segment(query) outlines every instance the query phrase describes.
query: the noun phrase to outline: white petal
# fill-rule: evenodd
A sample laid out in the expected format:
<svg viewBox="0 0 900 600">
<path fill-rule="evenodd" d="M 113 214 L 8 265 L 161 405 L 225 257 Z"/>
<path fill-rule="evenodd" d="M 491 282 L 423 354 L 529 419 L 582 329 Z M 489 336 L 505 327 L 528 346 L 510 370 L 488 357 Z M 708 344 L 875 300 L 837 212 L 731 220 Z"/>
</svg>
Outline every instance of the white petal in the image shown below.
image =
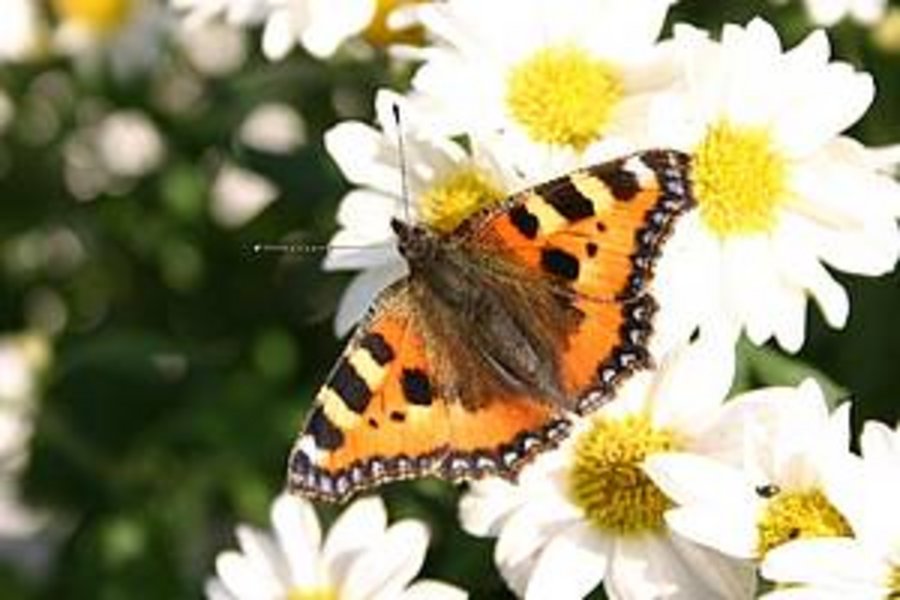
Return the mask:
<svg viewBox="0 0 900 600">
<path fill-rule="evenodd" d="M 900 430 L 893 430 L 884 424 L 877 421 L 870 420 L 865 423 L 860 438 L 860 445 L 863 456 L 866 460 L 873 460 L 877 462 L 884 461 L 888 462 L 900 460 Z"/>
<path fill-rule="evenodd" d="M 859 543 L 849 538 L 813 538 L 788 543 L 778 547 L 767 553 L 761 568 L 763 576 L 773 581 L 793 583 L 815 583 L 840 587 L 851 585 L 862 588 L 879 584 L 887 574 L 884 564 L 878 558 L 868 555 Z"/>
<path fill-rule="evenodd" d="M 328 152 L 338 165 L 346 178 L 356 185 L 367 186 L 393 197 L 401 197 L 402 188 L 398 154 L 395 145 L 386 139 L 383 134 L 370 126 L 359 122 L 348 121 L 337 124 L 325 133 L 324 142 Z"/>
<path fill-rule="evenodd" d="M 341 299 L 335 319 L 335 332 L 338 337 L 342 337 L 360 321 L 379 293 L 388 286 L 406 275 L 407 271 L 406 263 L 400 262 L 393 262 L 381 267 L 372 268 L 359 274 L 348 286 Z"/>
<path fill-rule="evenodd" d="M 847 2 L 844 0 L 810 0 L 806 3 L 806 7 L 810 14 L 810 18 L 812 22 L 818 25 L 829 27 L 834 25 L 846 14 L 847 8 Z"/>
<path fill-rule="evenodd" d="M 846 322 L 849 312 L 849 297 L 844 289 L 828 272 L 811 253 L 809 248 L 796 247 L 791 260 L 781 260 L 779 265 L 787 278 L 809 291 L 820 307 L 826 320 L 832 327 L 842 328 Z"/>
<path fill-rule="evenodd" d="M 756 527 L 757 515 L 756 507 L 748 502 L 727 505 L 698 503 L 681 508 L 672 509 L 666 513 L 666 522 L 675 532 L 692 541 L 717 550 L 729 556 L 739 559 L 751 559 L 757 556 L 757 531 Z"/>
<path fill-rule="evenodd" d="M 696 544 L 673 533 L 671 539 L 672 544 L 685 564 L 694 575 L 705 584 L 716 598 L 754 598 L 757 580 L 757 567 L 755 561 L 735 559 L 719 552 Z"/>
<path fill-rule="evenodd" d="M 776 261 L 772 255 L 769 239 L 761 236 L 739 238 L 729 238 L 723 246 L 723 263 L 726 301 L 745 325 L 748 337 L 757 345 L 764 344 L 773 333 L 772 315 L 776 313 L 773 304 L 773 295 L 781 290 L 777 278 Z"/>
<path fill-rule="evenodd" d="M 310 53 L 319 58 L 325 58 L 333 54 L 339 45 L 348 38 L 362 31 L 373 18 L 376 4 L 373 0 L 343 0 L 339 11 L 334 9 L 333 5 L 327 2 L 312 2 L 311 18 L 308 27 L 303 30 L 301 37 L 304 45 Z"/>
<path fill-rule="evenodd" d="M 392 525 L 380 539 L 371 540 L 372 544 L 349 568 L 345 579 L 340 582 L 340 597 L 349 600 L 361 600 L 373 597 L 389 598 L 398 596 L 420 570 L 425 558 L 429 536 L 427 528 L 420 522 L 412 520 L 405 520 Z"/>
<path fill-rule="evenodd" d="M 796 101 L 792 102 L 788 99 L 784 102 L 782 114 L 778 116 L 774 128 L 780 145 L 791 157 L 802 157 L 807 156 L 849 127 L 861 117 L 873 100 L 875 91 L 871 75 L 855 72 L 848 63 L 832 63 L 811 77 L 803 77 L 800 93 L 807 102 L 814 98 L 828 98 L 828 101 L 818 103 L 815 110 L 796 111 Z"/>
<path fill-rule="evenodd" d="M 237 537 L 242 551 L 247 560 L 253 563 L 255 570 L 261 573 L 265 573 L 274 579 L 286 585 L 291 585 L 291 575 L 274 539 L 270 536 L 247 526 L 241 525 L 236 530 Z"/>
<path fill-rule="evenodd" d="M 683 434 L 701 430 L 716 414 L 716 410 L 723 402 L 731 386 L 734 375 L 734 345 L 732 340 L 722 341 L 707 335 L 697 342 L 686 346 L 670 355 L 660 367 L 655 389 L 652 393 L 654 408 L 654 422 L 661 427 L 666 427 Z"/>
<path fill-rule="evenodd" d="M 524 506 L 511 516 L 504 524 L 497 542 L 494 553 L 495 562 L 500 566 L 505 565 L 514 566 L 523 562 L 536 555 L 552 536 L 566 528 L 571 521 L 568 515 L 561 516 L 552 512 L 548 512 L 547 507 L 541 505 L 539 501 Z"/>
<path fill-rule="evenodd" d="M 392 263 L 401 263 L 402 259 L 398 251 L 395 237 L 391 234 L 386 234 L 382 237 L 375 237 L 381 235 L 376 231 L 364 232 L 348 229 L 342 229 L 333 236 L 328 245 L 328 253 L 322 263 L 322 269 L 328 271 L 353 270 L 361 270 L 375 268 L 382 268 Z"/>
<path fill-rule="evenodd" d="M 291 572 L 293 581 L 296 585 L 314 587 L 320 580 L 319 552 L 321 543 L 321 529 L 313 506 L 307 500 L 283 494 L 273 502 L 271 519 L 278 541 L 284 551 L 285 557 Z"/>
<path fill-rule="evenodd" d="M 381 239 L 394 236 L 390 224 L 391 219 L 402 214 L 402 205 L 399 198 L 365 189 L 358 189 L 350 192 L 342 199 L 337 212 L 336 220 L 341 226 L 365 233 L 364 237 L 369 238 Z"/>
<path fill-rule="evenodd" d="M 645 534 L 641 535 L 624 536 L 616 539 L 613 557 L 605 583 L 607 593 L 611 600 L 641 600 L 646 598 L 663 599 L 683 599 L 712 600 L 720 596 L 711 594 L 682 561 L 667 535 L 663 534 Z"/>
<path fill-rule="evenodd" d="M 343 512 L 330 529 L 322 551 L 323 561 L 331 576 L 331 581 L 343 581 L 352 560 L 374 540 L 378 540 L 384 535 L 387 524 L 387 514 L 383 503 L 378 496 L 358 499 Z"/>
<path fill-rule="evenodd" d="M 236 596 L 231 593 L 219 579 L 215 578 L 210 578 L 205 582 L 204 589 L 204 594 L 207 600 L 239 600 Z"/>
<path fill-rule="evenodd" d="M 870 25 L 877 23 L 884 17 L 887 6 L 887 0 L 853 0 L 851 7 L 851 13 L 854 19 L 860 23 Z"/>
<path fill-rule="evenodd" d="M 236 552 L 226 551 L 218 556 L 216 562 L 216 570 L 219 578 L 224 585 L 233 595 L 242 600 L 270 600 L 282 591 L 270 575 L 257 571 L 252 563 Z"/>
<path fill-rule="evenodd" d="M 284 10 L 273 12 L 268 20 L 263 31 L 262 44 L 262 49 L 265 56 L 271 60 L 279 60 L 287 56 L 293 47 L 297 39 L 290 13 Z"/>
<path fill-rule="evenodd" d="M 465 600 L 469 597 L 465 591 L 446 583 L 428 580 L 418 580 L 410 586 L 399 596 L 399 600 Z"/>
<path fill-rule="evenodd" d="M 518 487 L 505 480 L 497 478 L 492 478 L 472 483 L 468 492 L 464 494 L 459 503 L 459 519 L 463 529 L 472 535 L 482 537 L 497 536 L 504 521 L 524 501 Z"/>
<path fill-rule="evenodd" d="M 687 453 L 672 452 L 657 454 L 647 457 L 642 468 L 668 497 L 672 498 L 678 505 L 692 505 L 698 503 L 720 504 L 724 508 L 731 504 L 745 502 L 753 486 L 746 474 L 737 468 L 704 456 Z"/>
<path fill-rule="evenodd" d="M 579 599 L 588 595 L 603 579 L 607 567 L 612 546 L 612 540 L 585 521 L 578 521 L 555 535 L 539 556 L 527 588 L 525 598 L 539 600 L 544 598 Z"/>
</svg>

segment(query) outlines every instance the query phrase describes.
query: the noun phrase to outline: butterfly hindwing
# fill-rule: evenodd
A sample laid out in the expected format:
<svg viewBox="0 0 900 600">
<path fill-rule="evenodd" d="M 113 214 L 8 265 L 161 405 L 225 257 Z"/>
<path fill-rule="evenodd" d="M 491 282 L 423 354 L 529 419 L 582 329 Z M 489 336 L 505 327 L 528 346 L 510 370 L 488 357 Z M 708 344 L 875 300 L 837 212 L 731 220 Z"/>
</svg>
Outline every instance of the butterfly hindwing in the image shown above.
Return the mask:
<svg viewBox="0 0 900 600">
<path fill-rule="evenodd" d="M 444 393 L 456 386 L 442 379 L 448 372 L 436 366 L 434 356 L 441 354 L 441 339 L 426 335 L 416 312 L 422 308 L 411 301 L 406 285 L 396 285 L 383 296 L 369 318 L 356 333 L 317 396 L 313 408 L 290 456 L 288 477 L 289 487 L 306 495 L 335 502 L 359 491 L 388 481 L 433 475 L 455 480 L 480 475 L 512 476 L 534 453 L 553 445 L 564 436 L 568 423 L 549 406 L 524 397 L 485 398 L 477 407 L 467 406 Z"/>
</svg>

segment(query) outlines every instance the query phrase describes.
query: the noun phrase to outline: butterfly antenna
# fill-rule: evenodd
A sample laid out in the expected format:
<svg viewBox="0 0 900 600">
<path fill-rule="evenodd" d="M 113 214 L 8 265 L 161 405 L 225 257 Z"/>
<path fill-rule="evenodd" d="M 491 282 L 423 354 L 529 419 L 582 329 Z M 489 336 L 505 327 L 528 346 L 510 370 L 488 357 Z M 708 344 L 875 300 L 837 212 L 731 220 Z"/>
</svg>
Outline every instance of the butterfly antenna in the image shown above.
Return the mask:
<svg viewBox="0 0 900 600">
<path fill-rule="evenodd" d="M 261 255 L 266 254 L 314 254 L 326 252 L 333 250 L 349 250 L 374 249 L 386 244 L 364 245 L 344 245 L 322 244 L 304 244 L 254 243 L 250 248 L 253 254 Z"/>
<path fill-rule="evenodd" d="M 405 137 L 401 117 L 400 105 L 397 103 L 392 104 L 392 113 L 396 128 L 399 158 L 399 163 L 401 179 L 401 191 L 404 209 L 404 219 L 408 224 L 410 221 L 410 201 L 409 186 L 405 148 Z"/>
</svg>

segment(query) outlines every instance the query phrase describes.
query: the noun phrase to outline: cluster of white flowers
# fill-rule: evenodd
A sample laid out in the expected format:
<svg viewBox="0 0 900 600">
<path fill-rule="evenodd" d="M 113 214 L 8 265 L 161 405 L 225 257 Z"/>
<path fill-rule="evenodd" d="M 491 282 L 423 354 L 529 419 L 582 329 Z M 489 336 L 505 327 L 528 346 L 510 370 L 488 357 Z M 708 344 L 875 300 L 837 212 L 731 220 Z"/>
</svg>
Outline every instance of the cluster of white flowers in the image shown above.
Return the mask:
<svg viewBox="0 0 900 600">
<path fill-rule="evenodd" d="M 460 502 L 460 521 L 472 535 L 497 538 L 494 561 L 511 589 L 524 598 L 581 598 L 602 583 L 609 598 L 754 598 L 761 575 L 773 598 L 892 597 L 900 594 L 900 486 L 900 435 L 875 422 L 865 426 L 862 459 L 850 451 L 849 401 L 831 410 L 817 381 L 810 379 L 795 387 L 767 387 L 729 397 L 735 377 L 735 343 L 743 333 L 757 346 L 774 339 L 785 351 L 797 352 L 806 339 L 807 298 L 815 300 L 828 324 L 843 328 L 851 309 L 848 294 L 830 271 L 874 277 L 892 272 L 900 254 L 900 188 L 880 150 L 867 148 L 844 133 L 865 114 L 876 93 L 872 76 L 832 57 L 827 34 L 818 30 L 793 48 L 784 48 L 776 30 L 761 18 L 714 33 L 677 23 L 670 38 L 661 38 L 670 0 L 491 0 L 412 3 L 384 22 L 413 27 L 424 43 L 399 47 L 394 54 L 418 64 L 406 95 L 382 89 L 375 100 L 377 123 L 340 122 L 324 136 L 327 149 L 353 188 L 337 210 L 338 230 L 324 268 L 359 272 L 345 293 L 334 322 L 338 334 L 345 334 L 380 290 L 406 272 L 389 227 L 390 217 L 408 215 L 440 231 L 449 231 L 473 211 L 527 185 L 626 152 L 657 147 L 675 148 L 689 154 L 697 209 L 680 219 L 653 290 L 662 304 L 661 329 L 673 339 L 660 345 L 655 368 L 630 378 L 613 402 L 577 422 L 564 446 L 541 456 L 513 483 L 491 479 L 474 483 Z M 399 3 L 348 2 L 347 12 L 319 20 L 318 2 L 298 0 L 209 3 L 205 8 L 245 22 L 264 23 L 263 45 L 268 56 L 284 56 L 297 40 L 318 57 L 329 54 L 348 37 L 364 37 L 376 11 Z M 876 2 L 843 3 L 833 21 L 848 13 L 867 20 Z M 406 155 L 400 158 L 392 106 L 400 106 Z M 220 561 L 219 574 L 236 596 L 238 583 L 228 584 L 229 559 Z M 264 555 L 242 536 L 247 561 Z"/>
</svg>

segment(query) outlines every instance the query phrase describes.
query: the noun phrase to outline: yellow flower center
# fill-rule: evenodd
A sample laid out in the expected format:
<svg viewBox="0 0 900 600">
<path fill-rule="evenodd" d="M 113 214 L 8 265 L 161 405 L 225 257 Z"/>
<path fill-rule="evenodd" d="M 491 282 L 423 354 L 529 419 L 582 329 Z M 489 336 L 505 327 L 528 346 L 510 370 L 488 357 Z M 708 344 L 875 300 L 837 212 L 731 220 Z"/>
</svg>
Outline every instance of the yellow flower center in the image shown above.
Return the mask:
<svg viewBox="0 0 900 600">
<path fill-rule="evenodd" d="M 887 587 L 890 592 L 889 599 L 900 598 L 900 565 L 893 565 L 890 573 L 888 579 Z"/>
<path fill-rule="evenodd" d="M 418 202 L 422 220 L 435 230 L 446 232 L 452 231 L 466 218 L 478 210 L 488 206 L 504 198 L 505 194 L 496 186 L 486 174 L 474 168 L 464 168 L 446 177 L 421 195 Z"/>
<path fill-rule="evenodd" d="M 506 102 L 509 112 L 533 140 L 543 143 L 569 147 L 581 152 L 603 133 L 621 99 L 623 92 L 621 76 L 613 66 L 592 56 L 581 48 L 571 44 L 543 48 L 512 69 L 507 81 Z"/>
<path fill-rule="evenodd" d="M 621 419 L 595 418 L 591 429 L 576 439 L 574 452 L 575 458 L 569 476 L 569 488 L 572 499 L 584 512 L 587 519 L 600 529 L 618 534 L 628 534 L 659 529 L 663 524 L 663 513 L 672 506 L 671 502 L 643 471 L 642 464 L 647 457 L 656 453 L 674 450 L 679 446 L 673 432 L 654 428 L 648 415 L 631 415 Z"/>
<path fill-rule="evenodd" d="M 305 589 L 295 587 L 289 590 L 287 594 L 286 600 L 337 600 L 337 592 L 330 587 Z"/>
<path fill-rule="evenodd" d="M 133 8 L 133 0 L 53 0 L 53 4 L 57 17 L 62 21 L 70 21 L 82 25 L 99 32 L 110 32 L 118 29 L 127 21 Z"/>
<path fill-rule="evenodd" d="M 763 128 L 739 127 L 722 120 L 711 127 L 693 154 L 693 183 L 701 217 L 709 228 L 721 237 L 736 235 L 770 232 L 776 222 L 778 209 L 787 198 L 787 162 L 774 147 L 769 132 Z"/>
<path fill-rule="evenodd" d="M 403 44 L 420 46 L 424 44 L 425 37 L 423 27 L 416 26 L 400 29 L 393 29 L 388 26 L 389 15 L 397 8 L 406 5 L 421 3 L 426 0 L 378 0 L 374 16 L 366 29 L 363 33 L 363 37 L 373 46 L 384 47 L 394 44 Z"/>
<path fill-rule="evenodd" d="M 876 44 L 883 50 L 887 52 L 900 53 L 900 8 L 894 7 L 889 10 L 883 19 L 876 25 L 872 36 Z"/>
<path fill-rule="evenodd" d="M 844 518 L 834 507 L 820 490 L 796 492 L 779 492 L 768 500 L 761 519 L 758 524 L 758 552 L 761 557 L 774 548 L 794 539 L 839 536 L 847 537 L 852 535 L 852 530 Z"/>
</svg>

